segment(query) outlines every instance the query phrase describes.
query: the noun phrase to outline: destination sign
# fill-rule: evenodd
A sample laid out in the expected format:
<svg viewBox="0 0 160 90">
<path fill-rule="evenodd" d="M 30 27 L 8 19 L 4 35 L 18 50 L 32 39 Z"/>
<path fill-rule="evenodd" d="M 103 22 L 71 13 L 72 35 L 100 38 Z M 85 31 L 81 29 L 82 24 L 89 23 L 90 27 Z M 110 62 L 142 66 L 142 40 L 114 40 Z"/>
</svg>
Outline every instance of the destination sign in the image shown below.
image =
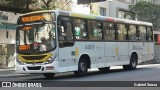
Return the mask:
<svg viewBox="0 0 160 90">
<path fill-rule="evenodd" d="M 19 50 L 23 51 L 24 50 L 29 50 L 30 49 L 30 45 L 20 45 L 19 48 Z"/>
<path fill-rule="evenodd" d="M 51 21 L 55 20 L 55 14 L 53 13 L 46 12 L 44 13 L 37 13 L 24 15 L 19 17 L 18 20 L 17 24 L 21 24 L 30 23 L 40 22 Z"/>
<path fill-rule="evenodd" d="M 41 15 L 37 15 L 35 16 L 31 16 L 23 17 L 21 18 L 22 22 L 30 22 L 43 20 L 46 19 Z"/>
</svg>

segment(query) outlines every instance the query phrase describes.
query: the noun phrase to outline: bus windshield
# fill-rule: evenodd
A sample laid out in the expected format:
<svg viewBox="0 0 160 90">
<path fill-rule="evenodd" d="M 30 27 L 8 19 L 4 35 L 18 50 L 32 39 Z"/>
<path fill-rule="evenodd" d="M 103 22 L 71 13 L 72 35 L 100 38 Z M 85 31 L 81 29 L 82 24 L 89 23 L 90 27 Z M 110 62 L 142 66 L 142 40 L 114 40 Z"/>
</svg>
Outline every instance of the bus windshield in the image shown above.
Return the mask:
<svg viewBox="0 0 160 90">
<path fill-rule="evenodd" d="M 55 36 L 56 38 L 55 33 L 55 23 L 47 23 L 43 24 L 33 24 L 26 26 L 17 27 L 16 40 L 17 38 L 16 42 L 17 46 L 17 52 L 22 53 L 28 54 L 37 53 L 42 53 L 50 51 L 54 49 L 55 47 L 55 39 L 56 41 Z"/>
<path fill-rule="evenodd" d="M 19 17 L 17 21 L 16 39 L 17 51 L 19 53 L 29 54 L 42 53 L 48 52 L 54 49 L 55 47 L 55 30 L 56 26 L 55 21 L 55 14 L 50 12 L 43 12 L 39 13 L 33 13 L 24 15 Z"/>
</svg>

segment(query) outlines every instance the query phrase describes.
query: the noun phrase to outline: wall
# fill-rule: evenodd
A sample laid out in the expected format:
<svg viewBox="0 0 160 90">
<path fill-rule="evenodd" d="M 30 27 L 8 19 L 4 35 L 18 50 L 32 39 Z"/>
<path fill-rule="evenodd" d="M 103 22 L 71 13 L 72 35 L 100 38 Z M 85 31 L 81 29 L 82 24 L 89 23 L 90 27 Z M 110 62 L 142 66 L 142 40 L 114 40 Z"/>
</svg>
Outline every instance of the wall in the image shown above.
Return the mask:
<svg viewBox="0 0 160 90">
<path fill-rule="evenodd" d="M 8 30 L 8 38 L 6 38 L 6 30 L 0 30 L 0 44 L 4 43 L 7 44 L 15 44 L 15 32 L 17 31 L 13 30 Z"/>
<path fill-rule="evenodd" d="M 120 9 L 124 10 L 128 10 L 128 5 L 129 5 L 131 4 L 127 3 L 115 0 L 112 0 L 110 3 L 110 16 L 113 17 L 118 17 L 118 10 Z"/>
<path fill-rule="evenodd" d="M 108 8 L 109 8 L 107 1 L 103 2 L 92 3 L 92 11 L 93 9 L 95 13 L 99 15 L 100 13 L 100 7 L 106 8 L 106 13 L 107 11 L 106 15 L 109 16 L 109 12 Z"/>
<path fill-rule="evenodd" d="M 128 5 L 129 5 L 131 4 L 127 3 L 115 0 L 110 1 L 110 3 L 108 0 L 104 2 L 93 3 L 92 9 L 97 13 L 99 14 L 100 13 L 99 10 L 100 12 L 99 8 L 102 7 L 106 8 L 107 10 L 107 14 L 105 15 L 112 17 L 118 17 L 118 11 L 119 9 L 128 10 Z"/>
</svg>

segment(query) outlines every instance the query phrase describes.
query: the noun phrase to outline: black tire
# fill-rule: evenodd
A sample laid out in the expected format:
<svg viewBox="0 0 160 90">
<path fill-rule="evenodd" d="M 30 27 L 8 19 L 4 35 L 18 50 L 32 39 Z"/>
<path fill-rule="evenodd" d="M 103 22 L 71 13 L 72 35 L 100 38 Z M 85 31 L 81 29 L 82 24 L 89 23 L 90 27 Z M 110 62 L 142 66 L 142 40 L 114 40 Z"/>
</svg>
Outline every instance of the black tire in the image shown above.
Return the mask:
<svg viewBox="0 0 160 90">
<path fill-rule="evenodd" d="M 138 58 L 137 60 L 138 57 L 134 54 L 131 55 L 130 64 L 128 65 L 123 65 L 123 69 L 126 70 L 135 70 L 137 66 Z"/>
<path fill-rule="evenodd" d="M 81 57 L 78 65 L 78 71 L 74 71 L 75 76 L 77 76 L 82 77 L 87 75 L 88 68 L 87 59 L 85 57 Z"/>
<path fill-rule="evenodd" d="M 53 79 L 53 78 L 55 74 L 56 73 L 45 73 L 43 74 L 45 78 L 49 79 Z"/>
<path fill-rule="evenodd" d="M 104 73 L 109 71 L 110 67 L 106 67 L 102 68 L 98 68 L 100 71 Z"/>
</svg>

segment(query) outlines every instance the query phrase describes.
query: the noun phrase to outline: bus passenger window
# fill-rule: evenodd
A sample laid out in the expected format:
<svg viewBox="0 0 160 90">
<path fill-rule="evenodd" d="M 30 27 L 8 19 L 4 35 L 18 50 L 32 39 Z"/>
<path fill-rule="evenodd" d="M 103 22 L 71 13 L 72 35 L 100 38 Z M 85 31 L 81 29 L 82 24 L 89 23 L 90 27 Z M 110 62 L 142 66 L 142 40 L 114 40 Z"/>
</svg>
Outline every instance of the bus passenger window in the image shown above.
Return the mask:
<svg viewBox="0 0 160 90">
<path fill-rule="evenodd" d="M 89 34 L 90 40 L 102 40 L 102 23 L 100 22 L 93 21 L 89 21 L 89 26 L 90 24 L 89 28 L 90 26 L 89 30 Z"/>
<path fill-rule="evenodd" d="M 138 29 L 140 33 L 138 34 L 140 34 L 140 38 L 139 39 L 143 41 L 147 40 L 146 39 L 146 28 L 147 27 L 141 26 L 140 25 Z"/>
<path fill-rule="evenodd" d="M 129 41 L 130 40 L 134 40 L 133 41 L 137 40 L 136 30 L 136 26 L 134 25 L 129 25 L 128 36 Z"/>
<path fill-rule="evenodd" d="M 59 39 L 62 40 L 73 40 L 72 26 L 73 25 L 69 22 L 62 21 L 60 26 Z"/>
<path fill-rule="evenodd" d="M 104 30 L 104 39 L 107 40 L 115 40 L 115 32 L 114 23 L 105 23 L 103 24 Z"/>
<path fill-rule="evenodd" d="M 60 37 L 59 35 L 60 40 L 65 40 L 66 36 L 66 35 L 65 31 L 64 26 L 60 26 L 60 32 L 59 33 Z"/>
<path fill-rule="evenodd" d="M 153 35 L 152 28 L 151 27 L 147 27 L 147 33 L 146 38 L 148 41 L 152 41 L 153 39 Z"/>
<path fill-rule="evenodd" d="M 78 19 L 74 19 L 74 35 L 75 39 L 80 40 L 84 40 L 88 39 L 88 34 L 87 36 L 88 32 L 87 34 L 86 24 L 86 21 L 84 20 Z"/>
<path fill-rule="evenodd" d="M 127 40 L 127 29 L 125 25 L 126 24 L 117 24 L 118 26 L 117 32 L 118 34 L 118 40 Z"/>
</svg>

